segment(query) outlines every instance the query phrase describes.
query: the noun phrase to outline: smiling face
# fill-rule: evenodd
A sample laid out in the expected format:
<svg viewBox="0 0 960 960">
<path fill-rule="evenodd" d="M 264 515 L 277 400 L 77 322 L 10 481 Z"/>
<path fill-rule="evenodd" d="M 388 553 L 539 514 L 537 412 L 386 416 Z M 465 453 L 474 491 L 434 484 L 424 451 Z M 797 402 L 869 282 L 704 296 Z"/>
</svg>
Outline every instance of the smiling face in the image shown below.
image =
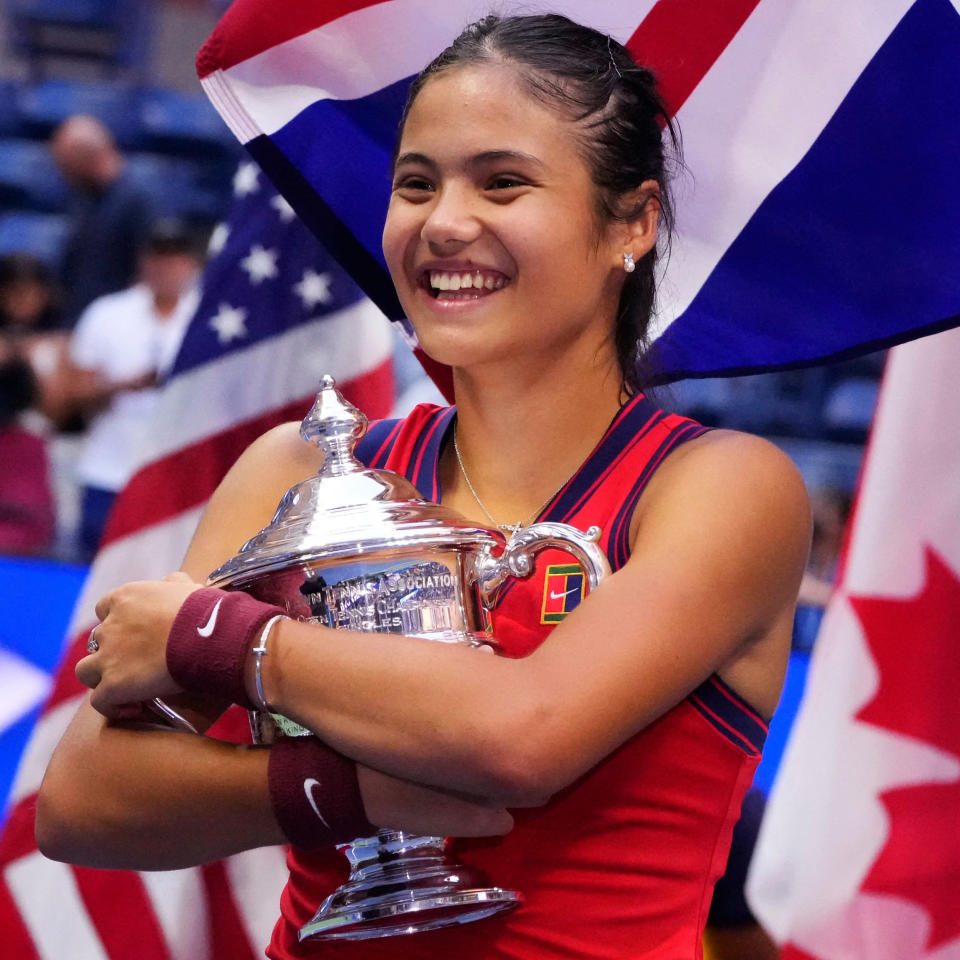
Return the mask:
<svg viewBox="0 0 960 960">
<path fill-rule="evenodd" d="M 611 336 L 622 277 L 622 256 L 627 240 L 623 224 L 603 222 L 597 212 L 596 191 L 580 151 L 574 123 L 529 96 L 512 66 L 500 62 L 447 69 L 427 82 L 412 106 L 402 135 L 383 240 L 385 256 L 401 301 L 425 350 L 436 359 L 460 368 L 506 359 L 531 361 L 579 350 L 591 361 L 616 365 Z"/>
</svg>

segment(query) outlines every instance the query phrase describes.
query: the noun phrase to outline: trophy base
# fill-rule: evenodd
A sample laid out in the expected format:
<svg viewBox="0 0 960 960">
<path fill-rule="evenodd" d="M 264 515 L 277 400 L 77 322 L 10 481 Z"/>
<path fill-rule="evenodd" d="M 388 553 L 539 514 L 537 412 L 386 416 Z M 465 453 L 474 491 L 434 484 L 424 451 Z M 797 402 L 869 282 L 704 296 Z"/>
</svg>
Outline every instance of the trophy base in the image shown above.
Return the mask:
<svg viewBox="0 0 960 960">
<path fill-rule="evenodd" d="M 350 879 L 327 898 L 314 917 L 299 931 L 299 939 L 344 940 L 362 940 L 416 933 L 472 922 L 520 906 L 523 897 L 518 893 L 489 885 L 486 877 L 478 870 L 448 862 L 443 853 L 443 840 L 381 831 L 380 837 L 354 841 L 347 853 L 354 866 Z M 380 855 L 370 857 L 374 847 Z"/>
</svg>

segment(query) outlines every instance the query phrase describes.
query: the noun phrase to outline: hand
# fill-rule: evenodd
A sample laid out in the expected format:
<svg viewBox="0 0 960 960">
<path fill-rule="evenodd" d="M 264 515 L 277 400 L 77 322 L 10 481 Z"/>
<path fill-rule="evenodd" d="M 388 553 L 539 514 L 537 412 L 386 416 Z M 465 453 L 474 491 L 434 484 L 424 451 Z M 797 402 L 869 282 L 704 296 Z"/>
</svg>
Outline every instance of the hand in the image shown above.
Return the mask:
<svg viewBox="0 0 960 960">
<path fill-rule="evenodd" d="M 79 681 L 92 689 L 91 705 L 109 719 L 122 719 L 139 714 L 139 703 L 158 697 L 168 697 L 183 691 L 172 679 L 166 667 L 166 642 L 172 623 L 187 596 L 203 586 L 182 573 L 173 573 L 158 581 L 144 581 L 127 584 L 104 596 L 96 606 L 96 614 L 102 622 L 95 628 L 98 650 L 80 660 L 75 669 Z"/>
</svg>

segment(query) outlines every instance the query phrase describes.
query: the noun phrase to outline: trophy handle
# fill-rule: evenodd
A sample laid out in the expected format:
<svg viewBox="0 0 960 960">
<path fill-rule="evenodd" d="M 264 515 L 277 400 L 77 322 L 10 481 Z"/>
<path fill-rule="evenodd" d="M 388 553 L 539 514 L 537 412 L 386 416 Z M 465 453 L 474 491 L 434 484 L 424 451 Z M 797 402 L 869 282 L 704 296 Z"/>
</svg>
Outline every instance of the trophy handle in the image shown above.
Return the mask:
<svg viewBox="0 0 960 960">
<path fill-rule="evenodd" d="M 499 557 L 492 555 L 494 545 L 485 546 L 478 555 L 475 568 L 481 601 L 488 610 L 492 607 L 503 584 L 510 577 L 528 577 L 534 568 L 534 555 L 545 548 L 552 547 L 567 551 L 580 562 L 586 574 L 591 592 L 611 572 L 606 556 L 597 544 L 601 534 L 599 526 L 592 526 L 585 532 L 565 523 L 541 522 L 518 530 L 511 536 Z"/>
</svg>

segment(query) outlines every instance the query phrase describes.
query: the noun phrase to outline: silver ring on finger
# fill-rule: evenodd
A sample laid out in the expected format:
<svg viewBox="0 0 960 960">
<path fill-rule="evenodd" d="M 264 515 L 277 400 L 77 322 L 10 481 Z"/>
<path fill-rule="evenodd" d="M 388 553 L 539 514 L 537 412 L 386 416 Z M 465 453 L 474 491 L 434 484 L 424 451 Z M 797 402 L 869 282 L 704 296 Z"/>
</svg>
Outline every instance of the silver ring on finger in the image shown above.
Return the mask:
<svg viewBox="0 0 960 960">
<path fill-rule="evenodd" d="M 99 644 L 96 638 L 95 634 L 99 625 L 98 623 L 91 631 L 89 635 L 86 647 L 87 653 L 90 654 L 96 653 L 99 649 Z"/>
</svg>

